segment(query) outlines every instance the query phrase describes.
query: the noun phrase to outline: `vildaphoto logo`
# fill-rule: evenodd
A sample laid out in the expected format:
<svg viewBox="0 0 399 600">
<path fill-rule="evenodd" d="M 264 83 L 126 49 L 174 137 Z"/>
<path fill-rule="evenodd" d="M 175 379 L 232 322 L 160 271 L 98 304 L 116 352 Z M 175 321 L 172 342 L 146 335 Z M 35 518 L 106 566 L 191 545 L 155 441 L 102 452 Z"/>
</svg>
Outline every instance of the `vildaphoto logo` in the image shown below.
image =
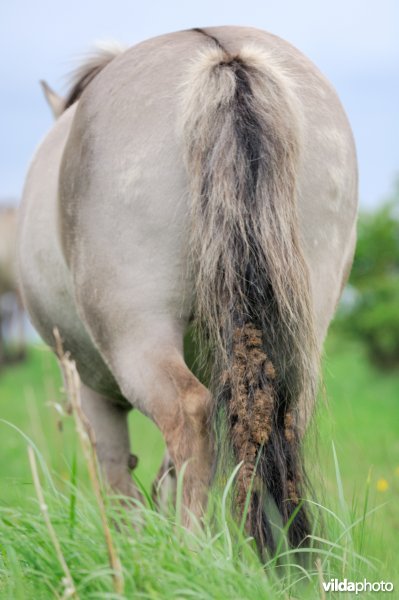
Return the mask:
<svg viewBox="0 0 399 600">
<path fill-rule="evenodd" d="M 356 594 L 363 592 L 390 592 L 394 590 L 393 582 L 378 581 L 376 582 L 370 582 L 365 579 L 362 581 L 351 581 L 345 578 L 344 580 L 332 579 L 330 581 L 322 583 L 325 592 L 353 592 Z"/>
</svg>

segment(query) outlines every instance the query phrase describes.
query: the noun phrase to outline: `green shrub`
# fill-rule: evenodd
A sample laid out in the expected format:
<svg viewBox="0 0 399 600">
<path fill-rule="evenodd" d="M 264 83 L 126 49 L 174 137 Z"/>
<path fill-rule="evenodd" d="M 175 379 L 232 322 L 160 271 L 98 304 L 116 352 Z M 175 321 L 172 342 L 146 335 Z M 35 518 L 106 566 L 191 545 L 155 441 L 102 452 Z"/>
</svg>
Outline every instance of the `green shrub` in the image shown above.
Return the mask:
<svg viewBox="0 0 399 600">
<path fill-rule="evenodd" d="M 358 231 L 358 240 L 354 263 L 349 284 L 355 291 L 354 300 L 348 310 L 342 312 L 341 323 L 345 329 L 354 333 L 364 341 L 372 360 L 379 366 L 385 368 L 399 368 L 399 181 L 398 179 L 395 196 L 382 206 L 371 212 L 361 214 L 359 218 Z"/>
</svg>

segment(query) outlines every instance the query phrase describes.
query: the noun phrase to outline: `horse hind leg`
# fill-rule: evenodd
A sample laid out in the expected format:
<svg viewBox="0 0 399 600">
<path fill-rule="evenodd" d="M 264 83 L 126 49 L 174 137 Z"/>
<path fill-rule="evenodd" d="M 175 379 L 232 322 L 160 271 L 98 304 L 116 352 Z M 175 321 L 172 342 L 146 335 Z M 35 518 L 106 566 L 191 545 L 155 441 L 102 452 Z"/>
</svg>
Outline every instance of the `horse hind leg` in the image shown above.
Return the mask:
<svg viewBox="0 0 399 600">
<path fill-rule="evenodd" d="M 206 504 L 206 496 L 209 488 L 212 462 L 212 445 L 209 430 L 209 423 L 211 399 L 209 392 L 188 369 L 182 358 L 176 356 L 165 360 L 161 367 L 170 379 L 175 399 L 173 409 L 169 412 L 161 401 L 157 416 L 158 424 L 164 435 L 171 459 L 176 469 L 177 477 L 184 465 L 183 498 L 183 504 L 187 510 L 183 518 L 184 523 L 189 524 L 191 515 L 197 518 L 201 516 Z"/>
<path fill-rule="evenodd" d="M 152 499 L 159 509 L 166 515 L 171 507 L 176 504 L 177 485 L 176 469 L 168 450 L 166 450 L 160 467 L 152 486 Z"/>
<path fill-rule="evenodd" d="M 124 396 L 151 418 L 161 431 L 165 439 L 170 459 L 168 463 L 174 466 L 177 478 L 184 467 L 183 490 L 183 510 L 182 521 L 187 527 L 193 523 L 191 517 L 200 518 L 206 505 L 206 499 L 210 481 L 213 458 L 212 443 L 209 425 L 211 409 L 211 397 L 208 391 L 199 381 L 188 368 L 179 349 L 166 343 L 162 344 L 153 339 L 151 344 L 146 343 L 144 347 L 133 345 L 120 351 L 119 358 L 113 360 L 113 370 Z M 161 475 L 167 470 L 161 466 Z M 164 484 L 173 482 L 164 479 Z"/>
<path fill-rule="evenodd" d="M 130 453 L 130 444 L 128 428 L 128 410 L 116 404 L 110 399 L 96 392 L 82 383 L 81 388 L 81 395 L 82 409 L 95 436 L 95 447 L 98 460 L 106 481 L 115 492 L 142 500 L 142 496 L 132 481 L 131 474 L 137 463 L 137 458 Z"/>
</svg>

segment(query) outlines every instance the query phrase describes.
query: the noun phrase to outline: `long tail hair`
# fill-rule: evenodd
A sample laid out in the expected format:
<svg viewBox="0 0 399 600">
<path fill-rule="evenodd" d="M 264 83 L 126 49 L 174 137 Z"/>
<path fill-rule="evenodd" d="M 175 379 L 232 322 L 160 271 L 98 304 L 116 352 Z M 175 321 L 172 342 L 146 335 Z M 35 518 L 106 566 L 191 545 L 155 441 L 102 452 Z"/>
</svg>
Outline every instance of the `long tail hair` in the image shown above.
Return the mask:
<svg viewBox="0 0 399 600">
<path fill-rule="evenodd" d="M 208 45 L 193 62 L 183 90 L 183 126 L 187 168 L 189 173 L 192 213 L 191 249 L 196 280 L 195 318 L 197 329 L 205 343 L 212 348 L 211 389 L 215 399 L 215 418 L 227 418 L 229 443 L 237 462 L 243 462 L 236 481 L 235 507 L 242 513 L 247 504 L 246 529 L 253 535 L 262 554 L 265 548 L 273 549 L 273 536 L 265 506 L 266 496 L 272 496 L 284 524 L 292 520 L 288 535 L 291 544 L 296 547 L 303 543 L 310 530 L 309 516 L 302 502 L 304 475 L 302 465 L 297 407 L 300 399 L 301 411 L 312 405 L 317 389 L 319 357 L 315 334 L 309 279 L 299 237 L 296 204 L 296 171 L 298 162 L 300 134 L 289 83 L 267 54 L 254 47 L 243 48 L 238 54 L 230 55 L 215 38 L 209 36 Z"/>
</svg>

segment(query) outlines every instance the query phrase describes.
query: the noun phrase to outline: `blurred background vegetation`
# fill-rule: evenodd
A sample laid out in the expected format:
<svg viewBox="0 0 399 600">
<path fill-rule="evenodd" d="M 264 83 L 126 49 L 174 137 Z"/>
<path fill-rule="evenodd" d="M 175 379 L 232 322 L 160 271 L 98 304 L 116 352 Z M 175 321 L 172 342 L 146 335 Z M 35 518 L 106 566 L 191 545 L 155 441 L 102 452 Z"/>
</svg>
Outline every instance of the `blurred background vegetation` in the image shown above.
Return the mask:
<svg viewBox="0 0 399 600">
<path fill-rule="evenodd" d="M 372 211 L 360 213 L 358 225 L 358 239 L 354 262 L 345 296 L 335 323 L 343 332 L 352 334 L 364 343 L 371 361 L 382 369 L 399 369 L 399 177 L 395 183 L 393 195 L 390 199 Z"/>
</svg>

